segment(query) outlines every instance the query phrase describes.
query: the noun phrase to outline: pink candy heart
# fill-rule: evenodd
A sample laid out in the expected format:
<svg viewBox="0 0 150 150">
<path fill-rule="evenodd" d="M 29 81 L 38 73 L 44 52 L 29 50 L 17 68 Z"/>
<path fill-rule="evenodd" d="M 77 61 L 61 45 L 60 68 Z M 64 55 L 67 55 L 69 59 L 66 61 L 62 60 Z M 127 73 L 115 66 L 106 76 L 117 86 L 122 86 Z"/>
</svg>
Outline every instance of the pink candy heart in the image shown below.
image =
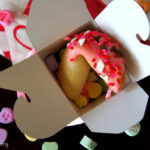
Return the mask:
<svg viewBox="0 0 150 150">
<path fill-rule="evenodd" d="M 11 108 L 3 108 L 0 113 L 0 123 L 6 124 L 10 123 L 14 121 L 14 117 L 13 112 Z"/>
<path fill-rule="evenodd" d="M 0 145 L 4 143 L 6 141 L 8 134 L 7 130 L 0 128 Z"/>
</svg>

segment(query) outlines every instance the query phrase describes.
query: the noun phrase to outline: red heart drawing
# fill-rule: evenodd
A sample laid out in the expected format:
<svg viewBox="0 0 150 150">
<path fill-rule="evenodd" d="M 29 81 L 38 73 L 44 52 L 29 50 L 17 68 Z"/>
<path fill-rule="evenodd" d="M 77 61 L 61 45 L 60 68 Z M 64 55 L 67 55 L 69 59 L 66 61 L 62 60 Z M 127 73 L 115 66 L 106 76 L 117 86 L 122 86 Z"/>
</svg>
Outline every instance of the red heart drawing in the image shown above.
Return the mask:
<svg viewBox="0 0 150 150">
<path fill-rule="evenodd" d="M 14 35 L 15 40 L 24 47 L 28 49 L 29 50 L 31 50 L 34 49 L 26 45 L 19 40 L 17 36 L 17 31 L 20 29 L 25 29 L 27 27 L 23 25 L 17 25 L 14 29 L 13 33 Z"/>
</svg>

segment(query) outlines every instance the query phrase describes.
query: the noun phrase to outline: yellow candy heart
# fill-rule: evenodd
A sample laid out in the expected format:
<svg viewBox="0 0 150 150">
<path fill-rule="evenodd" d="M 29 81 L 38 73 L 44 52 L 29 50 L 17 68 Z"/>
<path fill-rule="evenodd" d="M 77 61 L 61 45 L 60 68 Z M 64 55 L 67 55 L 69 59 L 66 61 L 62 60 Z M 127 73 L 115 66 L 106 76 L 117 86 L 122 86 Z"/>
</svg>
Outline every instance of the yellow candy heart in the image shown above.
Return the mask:
<svg viewBox="0 0 150 150">
<path fill-rule="evenodd" d="M 74 100 L 77 105 L 81 108 L 87 105 L 88 103 L 88 99 L 85 97 L 87 96 L 85 96 L 81 94 L 82 95 L 80 95 L 76 98 Z"/>
<path fill-rule="evenodd" d="M 25 134 L 26 139 L 27 139 L 32 142 L 36 141 L 37 139 L 30 137 L 26 135 Z"/>
<path fill-rule="evenodd" d="M 89 82 L 88 85 L 88 94 L 90 98 L 95 99 L 99 97 L 102 93 L 102 86 L 99 84 L 95 82 Z"/>
</svg>

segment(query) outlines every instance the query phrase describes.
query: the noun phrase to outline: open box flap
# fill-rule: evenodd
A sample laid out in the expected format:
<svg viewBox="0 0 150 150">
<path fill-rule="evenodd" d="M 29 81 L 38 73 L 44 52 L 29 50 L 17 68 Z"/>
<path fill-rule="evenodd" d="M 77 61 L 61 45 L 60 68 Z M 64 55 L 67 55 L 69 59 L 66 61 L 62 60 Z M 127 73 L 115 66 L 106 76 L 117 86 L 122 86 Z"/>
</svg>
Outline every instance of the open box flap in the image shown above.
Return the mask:
<svg viewBox="0 0 150 150">
<path fill-rule="evenodd" d="M 137 81 L 149 75 L 150 75 L 150 71 L 149 67 L 150 61 L 149 57 L 150 55 L 150 46 L 145 45 L 140 43 L 138 39 L 137 40 L 137 35 L 139 35 L 145 41 L 148 37 L 150 32 L 150 28 L 148 20 L 146 15 L 142 9 L 135 1 L 131 0 L 114 0 L 97 16 L 95 20 L 99 27 L 104 31 L 116 38 L 124 47 L 123 53 L 125 58 L 127 67 L 128 69 L 132 74 L 136 80 Z"/>
<path fill-rule="evenodd" d="M 30 104 L 22 98 L 24 97 L 19 98 L 16 102 L 14 108 L 14 114 L 16 123 L 20 130 L 25 134 L 32 137 L 39 139 L 49 137 L 53 135 L 64 127 L 73 120 L 77 118 L 78 116 L 72 107 L 70 103 L 63 93 L 59 86 L 50 74 L 45 66 L 39 58 L 37 54 L 28 59 L 0 73 L 0 87 L 3 88 L 15 90 L 24 92 L 28 95 L 31 100 Z"/>
<path fill-rule="evenodd" d="M 107 100 L 103 103 L 98 106 L 94 109 L 88 112 L 84 115 L 83 114 L 82 118 L 91 131 L 95 132 L 108 133 L 119 133 L 124 132 L 124 131 L 137 123 L 143 118 L 145 111 L 148 99 L 148 96 L 143 90 L 137 83 L 132 83 L 132 84 L 118 94 L 114 96 L 109 100 Z"/>
<path fill-rule="evenodd" d="M 83 0 L 62 0 L 64 1 L 58 0 L 44 0 L 44 2 L 41 0 L 35 0 L 32 5 L 30 14 L 27 26 L 27 32 L 32 42 L 35 47 L 36 51 L 40 52 L 39 51 L 45 48 L 52 43 L 57 40 L 72 32 L 72 30 L 77 28 L 83 25 L 88 22 L 91 18 L 85 5 Z"/>
</svg>

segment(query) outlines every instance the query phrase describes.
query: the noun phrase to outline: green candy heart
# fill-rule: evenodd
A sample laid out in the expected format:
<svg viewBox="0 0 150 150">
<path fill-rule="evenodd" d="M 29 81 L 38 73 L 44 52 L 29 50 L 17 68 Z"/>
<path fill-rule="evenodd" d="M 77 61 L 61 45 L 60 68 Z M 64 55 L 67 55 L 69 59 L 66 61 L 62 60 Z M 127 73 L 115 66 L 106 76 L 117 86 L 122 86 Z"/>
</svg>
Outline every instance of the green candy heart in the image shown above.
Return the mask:
<svg viewBox="0 0 150 150">
<path fill-rule="evenodd" d="M 106 93 L 108 89 L 108 87 L 104 81 L 103 79 L 99 79 L 98 82 L 103 88 L 103 92 Z"/>
<path fill-rule="evenodd" d="M 125 133 L 129 136 L 135 136 L 140 132 L 141 126 L 139 123 L 134 126 L 126 130 Z"/>
<path fill-rule="evenodd" d="M 42 150 L 58 150 L 58 144 L 55 142 L 44 142 L 42 146 Z"/>
<path fill-rule="evenodd" d="M 94 150 L 97 145 L 97 143 L 90 138 L 85 135 L 80 142 L 80 144 L 89 150 Z"/>
</svg>

